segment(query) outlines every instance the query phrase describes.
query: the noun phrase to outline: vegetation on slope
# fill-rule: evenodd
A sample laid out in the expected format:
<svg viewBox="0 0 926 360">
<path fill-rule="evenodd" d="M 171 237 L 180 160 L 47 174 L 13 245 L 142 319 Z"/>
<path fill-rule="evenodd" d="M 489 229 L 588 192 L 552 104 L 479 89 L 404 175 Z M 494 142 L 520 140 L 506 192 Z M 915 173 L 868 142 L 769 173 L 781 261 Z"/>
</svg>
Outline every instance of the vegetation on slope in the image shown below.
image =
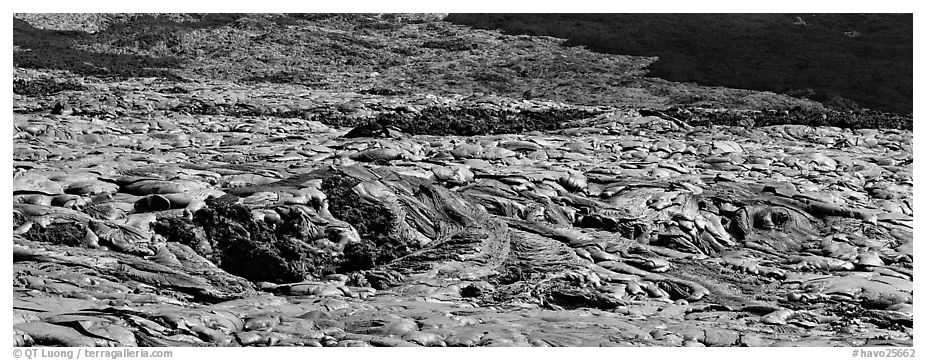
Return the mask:
<svg viewBox="0 0 926 360">
<path fill-rule="evenodd" d="M 913 49 L 912 42 L 913 14 L 451 14 L 447 21 L 487 29 L 500 29 L 511 34 L 545 35 L 568 39 L 566 45 L 578 45 L 605 53 L 660 57 L 650 67 L 649 75 L 669 80 L 715 86 L 773 91 L 820 101 L 840 110 L 855 110 L 862 107 L 904 114 L 912 112 Z"/>
</svg>

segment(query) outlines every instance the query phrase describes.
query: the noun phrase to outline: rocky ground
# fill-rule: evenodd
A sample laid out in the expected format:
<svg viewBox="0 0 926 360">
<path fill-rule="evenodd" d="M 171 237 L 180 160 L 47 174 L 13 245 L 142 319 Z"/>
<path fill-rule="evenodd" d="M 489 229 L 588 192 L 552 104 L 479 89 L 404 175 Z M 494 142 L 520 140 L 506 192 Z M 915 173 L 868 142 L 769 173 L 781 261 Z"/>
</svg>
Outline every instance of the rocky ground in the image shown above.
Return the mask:
<svg viewBox="0 0 926 360">
<path fill-rule="evenodd" d="M 815 103 L 775 94 L 680 84 L 642 77 L 646 59 L 605 55 L 559 46 L 556 39 L 512 36 L 451 25 L 434 18 L 398 19 L 372 15 L 346 19 L 249 16 L 216 25 L 188 22 L 172 46 L 119 45 L 123 56 L 149 56 L 186 49 L 176 62 L 120 62 L 109 39 L 129 39 L 120 16 L 79 18 L 26 15 L 15 25 L 13 142 L 14 341 L 15 345 L 128 346 L 863 346 L 912 344 L 912 118 L 876 112 L 840 113 Z M 277 58 L 262 65 L 228 61 L 227 56 L 253 60 L 253 54 L 207 56 L 206 40 L 184 48 L 191 40 L 249 35 L 251 47 L 229 47 L 224 52 L 286 53 L 254 38 L 315 33 L 333 64 Z M 475 75 L 501 71 L 489 65 L 524 44 L 542 47 L 507 56 L 512 64 L 563 68 L 488 81 Z M 379 69 L 386 53 L 364 57 L 339 44 L 357 44 L 361 34 L 368 49 L 406 48 L 415 53 Z M 69 55 L 94 54 L 81 64 L 45 61 L 37 54 L 54 46 Z M 289 52 L 308 53 L 312 41 L 290 42 Z M 325 80 L 293 81 L 292 74 L 306 76 L 308 69 Z M 575 82 L 558 87 L 549 78 Z"/>
</svg>

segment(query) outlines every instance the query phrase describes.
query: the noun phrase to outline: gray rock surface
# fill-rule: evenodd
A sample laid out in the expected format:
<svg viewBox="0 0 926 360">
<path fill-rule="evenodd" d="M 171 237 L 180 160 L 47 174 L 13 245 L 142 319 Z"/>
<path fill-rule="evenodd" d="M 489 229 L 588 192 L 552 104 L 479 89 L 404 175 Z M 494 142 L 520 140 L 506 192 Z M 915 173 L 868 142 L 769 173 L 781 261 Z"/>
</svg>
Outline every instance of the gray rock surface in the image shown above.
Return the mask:
<svg viewBox="0 0 926 360">
<path fill-rule="evenodd" d="M 20 346 L 726 346 L 912 344 L 913 280 L 912 131 L 780 125 L 760 126 L 693 125 L 669 116 L 643 116 L 636 110 L 489 95 L 377 94 L 312 89 L 299 85 L 214 81 L 188 82 L 137 78 L 86 82 L 87 89 L 13 96 L 13 284 L 14 344 Z M 17 68 L 14 76 L 26 80 L 48 75 L 44 72 Z M 537 120 L 538 127 L 515 132 L 507 125 Z M 352 129 L 382 122 L 372 131 Z"/>
</svg>

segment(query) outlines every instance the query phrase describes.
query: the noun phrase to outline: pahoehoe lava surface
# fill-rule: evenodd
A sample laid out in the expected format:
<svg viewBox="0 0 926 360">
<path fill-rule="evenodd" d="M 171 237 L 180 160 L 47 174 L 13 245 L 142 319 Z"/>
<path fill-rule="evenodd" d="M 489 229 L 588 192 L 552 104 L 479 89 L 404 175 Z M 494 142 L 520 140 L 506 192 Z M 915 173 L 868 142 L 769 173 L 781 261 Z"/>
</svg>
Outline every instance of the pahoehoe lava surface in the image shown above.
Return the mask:
<svg viewBox="0 0 926 360">
<path fill-rule="evenodd" d="M 845 346 L 911 345 L 913 304 L 912 117 L 870 110 L 846 111 L 778 94 L 673 83 L 641 77 L 648 58 L 592 53 L 546 37 L 512 36 L 450 24 L 437 15 L 383 14 L 222 15 L 18 14 L 14 33 L 13 274 L 14 345 L 23 346 L 739 346 L 802 345 Z M 66 66 L 42 58 L 44 43 L 85 62 Z"/>
</svg>

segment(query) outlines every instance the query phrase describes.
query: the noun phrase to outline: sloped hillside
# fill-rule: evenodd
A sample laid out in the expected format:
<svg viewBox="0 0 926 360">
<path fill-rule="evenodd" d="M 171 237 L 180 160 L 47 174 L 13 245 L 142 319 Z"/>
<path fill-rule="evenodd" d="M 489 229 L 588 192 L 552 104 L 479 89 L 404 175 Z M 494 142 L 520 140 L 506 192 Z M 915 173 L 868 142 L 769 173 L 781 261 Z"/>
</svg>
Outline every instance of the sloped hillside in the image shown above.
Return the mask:
<svg viewBox="0 0 926 360">
<path fill-rule="evenodd" d="M 650 67 L 649 75 L 673 81 L 692 82 L 704 85 L 771 91 L 819 101 L 840 110 L 867 108 L 904 114 L 912 113 L 913 65 L 913 14 L 452 14 L 446 19 L 451 22 L 486 29 L 499 29 L 509 34 L 544 35 L 567 39 L 566 45 L 581 46 L 604 53 L 659 57 Z"/>
</svg>

